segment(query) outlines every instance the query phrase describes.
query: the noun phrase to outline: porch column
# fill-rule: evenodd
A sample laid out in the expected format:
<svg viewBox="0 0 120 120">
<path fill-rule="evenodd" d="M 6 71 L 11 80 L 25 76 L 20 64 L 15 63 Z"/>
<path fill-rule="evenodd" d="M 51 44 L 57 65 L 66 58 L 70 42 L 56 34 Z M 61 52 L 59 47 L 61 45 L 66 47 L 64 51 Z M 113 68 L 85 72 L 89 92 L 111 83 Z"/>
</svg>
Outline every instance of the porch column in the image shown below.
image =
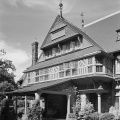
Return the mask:
<svg viewBox="0 0 120 120">
<path fill-rule="evenodd" d="M 68 116 L 70 113 L 70 99 L 71 95 L 67 95 L 67 114 L 66 118 L 68 118 Z"/>
<path fill-rule="evenodd" d="M 15 112 L 17 116 L 17 95 L 15 98 Z"/>
<path fill-rule="evenodd" d="M 39 104 L 41 108 L 41 106 L 40 102 L 41 104 L 40 99 L 41 93 L 35 93 L 35 100 L 38 101 L 39 101 Z"/>
<path fill-rule="evenodd" d="M 120 91 L 119 93 L 119 113 L 120 111 Z"/>
<path fill-rule="evenodd" d="M 25 116 L 27 113 L 27 96 L 25 96 Z"/>
<path fill-rule="evenodd" d="M 101 113 L 101 95 L 102 94 L 98 93 L 98 113 Z"/>
</svg>

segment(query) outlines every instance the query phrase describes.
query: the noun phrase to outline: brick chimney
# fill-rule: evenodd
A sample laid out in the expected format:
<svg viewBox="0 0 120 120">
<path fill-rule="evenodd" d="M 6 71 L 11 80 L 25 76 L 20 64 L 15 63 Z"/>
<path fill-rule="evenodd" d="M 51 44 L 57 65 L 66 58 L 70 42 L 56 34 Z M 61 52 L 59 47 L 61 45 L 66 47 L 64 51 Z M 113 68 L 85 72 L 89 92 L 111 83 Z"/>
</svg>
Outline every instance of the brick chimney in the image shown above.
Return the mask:
<svg viewBox="0 0 120 120">
<path fill-rule="evenodd" d="M 38 59 L 38 44 L 39 44 L 36 40 L 35 38 L 35 42 L 32 43 L 32 65 L 33 67 L 36 63 Z"/>
</svg>

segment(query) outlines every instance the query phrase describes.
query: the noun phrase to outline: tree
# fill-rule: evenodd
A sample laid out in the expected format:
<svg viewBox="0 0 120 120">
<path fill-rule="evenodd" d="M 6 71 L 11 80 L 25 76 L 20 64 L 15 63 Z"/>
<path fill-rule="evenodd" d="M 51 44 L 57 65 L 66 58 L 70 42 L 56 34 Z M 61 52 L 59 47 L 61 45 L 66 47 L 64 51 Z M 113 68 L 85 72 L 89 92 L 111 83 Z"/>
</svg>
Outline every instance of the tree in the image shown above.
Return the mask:
<svg viewBox="0 0 120 120">
<path fill-rule="evenodd" d="M 16 70 L 15 67 L 12 63 L 12 61 L 5 59 L 0 59 L 0 93 L 1 91 L 0 97 L 0 101 L 5 97 L 4 93 L 7 92 L 11 91 L 17 88 L 17 86 L 14 80 L 15 75 L 12 73 Z"/>
</svg>

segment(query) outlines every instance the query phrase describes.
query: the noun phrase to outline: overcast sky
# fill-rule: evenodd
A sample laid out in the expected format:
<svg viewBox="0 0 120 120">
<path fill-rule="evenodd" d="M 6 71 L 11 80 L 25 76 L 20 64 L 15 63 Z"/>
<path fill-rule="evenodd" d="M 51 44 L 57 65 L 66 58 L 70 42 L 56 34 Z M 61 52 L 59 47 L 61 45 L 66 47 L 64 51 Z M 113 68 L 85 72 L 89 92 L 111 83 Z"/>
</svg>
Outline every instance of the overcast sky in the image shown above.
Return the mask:
<svg viewBox="0 0 120 120">
<path fill-rule="evenodd" d="M 56 17 L 59 13 L 59 4 L 60 0 L 0 0 L 0 49 L 5 49 L 6 53 L 5 57 L 8 59 L 12 60 L 14 65 L 16 66 L 16 78 L 14 79 L 18 80 L 21 77 L 22 73 L 26 68 L 30 66 L 31 62 L 31 44 L 34 40 L 36 37 L 39 43 L 39 48 L 45 37 Z M 78 26 L 79 27 L 81 27 L 81 15 L 80 17 L 81 12 L 85 12 L 84 13 L 85 24 L 87 24 L 112 13 L 116 12 L 120 10 L 120 0 L 62 0 L 63 4 L 63 17 L 67 19 L 70 22 Z"/>
</svg>

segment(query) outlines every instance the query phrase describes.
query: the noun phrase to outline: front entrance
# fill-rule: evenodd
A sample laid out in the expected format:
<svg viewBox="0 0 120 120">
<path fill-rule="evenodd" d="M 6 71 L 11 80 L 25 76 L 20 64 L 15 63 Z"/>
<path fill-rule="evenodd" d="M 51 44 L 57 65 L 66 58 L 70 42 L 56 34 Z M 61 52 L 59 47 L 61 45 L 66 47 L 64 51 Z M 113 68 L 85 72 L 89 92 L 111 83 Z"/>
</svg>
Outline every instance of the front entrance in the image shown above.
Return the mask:
<svg viewBox="0 0 120 120">
<path fill-rule="evenodd" d="M 66 118 L 67 110 L 67 97 L 68 96 L 64 95 L 51 94 L 44 93 L 40 96 L 43 97 L 44 97 L 45 103 L 45 109 L 43 115 L 44 118 L 52 118 L 61 119 L 65 119 Z"/>
</svg>

